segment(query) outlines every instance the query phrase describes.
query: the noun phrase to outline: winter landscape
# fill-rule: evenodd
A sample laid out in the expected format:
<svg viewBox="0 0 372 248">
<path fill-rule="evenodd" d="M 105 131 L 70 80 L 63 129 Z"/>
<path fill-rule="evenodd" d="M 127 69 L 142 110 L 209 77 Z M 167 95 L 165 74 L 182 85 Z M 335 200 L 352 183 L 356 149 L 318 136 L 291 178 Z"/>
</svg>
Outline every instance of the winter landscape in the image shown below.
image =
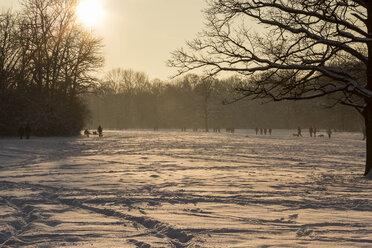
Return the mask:
<svg viewBox="0 0 372 248">
<path fill-rule="evenodd" d="M 360 133 L 335 132 L 332 138 L 322 137 L 296 137 L 291 134 L 297 130 L 274 130 L 272 135 L 256 135 L 254 130 L 237 130 L 233 133 L 212 133 L 171 130 L 136 130 L 104 131 L 104 136 L 45 138 L 32 137 L 28 140 L 12 138 L 0 138 L 0 247 L 212 247 L 372 247 L 372 181 L 363 177 L 365 161 L 365 144 Z"/>
<path fill-rule="evenodd" d="M 183 0 L 0 0 L 0 248 L 119 247 L 139 248 L 312 247 L 372 247 L 372 21 L 372 2 L 365 0 Z"/>
</svg>

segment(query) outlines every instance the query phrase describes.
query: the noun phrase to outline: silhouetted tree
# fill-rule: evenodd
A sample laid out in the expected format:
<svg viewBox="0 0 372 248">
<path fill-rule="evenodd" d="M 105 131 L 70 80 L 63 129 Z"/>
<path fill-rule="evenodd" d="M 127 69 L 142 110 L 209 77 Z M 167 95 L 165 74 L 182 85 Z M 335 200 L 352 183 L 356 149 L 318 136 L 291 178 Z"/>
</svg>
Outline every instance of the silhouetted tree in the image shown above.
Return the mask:
<svg viewBox="0 0 372 248">
<path fill-rule="evenodd" d="M 307 1 L 289 0 L 285 1 L 271 0 L 211 0 L 206 11 L 207 23 L 205 31 L 195 40 L 187 43 L 187 49 L 180 49 L 174 52 L 169 64 L 179 69 L 179 74 L 185 73 L 195 69 L 206 68 L 212 76 L 223 71 L 234 72 L 250 78 L 250 82 L 239 89 L 243 96 L 249 98 L 270 98 L 277 101 L 284 100 L 291 100 L 310 99 L 332 94 L 337 96 L 337 102 L 353 107 L 361 113 L 365 119 L 367 143 L 367 152 L 365 176 L 371 171 L 372 165 L 372 20 L 372 2 L 365 0 L 313 0 Z M 254 32 L 255 24 L 263 26 L 267 29 L 260 34 Z"/>
<path fill-rule="evenodd" d="M 215 84 L 215 80 L 210 77 L 206 77 L 208 78 L 199 78 L 198 82 L 196 86 L 196 90 L 201 97 L 201 104 L 204 122 L 204 127 L 206 132 L 209 132 L 209 128 L 210 108 L 209 103 L 210 105 L 210 100 L 212 92 L 214 89 Z"/>
<path fill-rule="evenodd" d="M 10 95 L 17 101 L 0 102 L 3 113 L 1 118 L 0 125 L 9 127 L 1 130 L 1 134 L 10 135 L 16 133 L 11 130 L 25 122 L 29 122 L 32 127 L 33 133 L 37 135 L 71 135 L 79 133 L 83 126 L 87 112 L 84 104 L 79 96 L 92 87 L 96 82 L 96 78 L 92 76 L 96 70 L 102 66 L 103 62 L 101 51 L 101 40 L 95 37 L 92 33 L 85 30 L 76 20 L 75 9 L 77 1 L 63 0 L 23 0 L 21 3 L 22 9 L 15 14 L 7 13 L 0 15 L 0 39 L 1 43 L 0 68 L 1 94 Z M 4 108 L 5 104 L 9 104 L 10 108 Z"/>
</svg>

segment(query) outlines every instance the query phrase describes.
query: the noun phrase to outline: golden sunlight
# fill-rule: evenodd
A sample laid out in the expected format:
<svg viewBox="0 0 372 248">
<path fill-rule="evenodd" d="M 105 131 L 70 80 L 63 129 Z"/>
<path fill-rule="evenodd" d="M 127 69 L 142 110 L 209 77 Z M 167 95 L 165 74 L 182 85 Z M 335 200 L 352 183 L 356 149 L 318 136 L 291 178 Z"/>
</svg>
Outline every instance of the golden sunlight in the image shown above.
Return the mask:
<svg viewBox="0 0 372 248">
<path fill-rule="evenodd" d="M 78 6 L 77 7 L 77 13 L 78 17 L 82 23 L 89 27 L 92 27 L 102 22 L 103 16 L 103 9 L 101 0 L 81 0 Z"/>
</svg>

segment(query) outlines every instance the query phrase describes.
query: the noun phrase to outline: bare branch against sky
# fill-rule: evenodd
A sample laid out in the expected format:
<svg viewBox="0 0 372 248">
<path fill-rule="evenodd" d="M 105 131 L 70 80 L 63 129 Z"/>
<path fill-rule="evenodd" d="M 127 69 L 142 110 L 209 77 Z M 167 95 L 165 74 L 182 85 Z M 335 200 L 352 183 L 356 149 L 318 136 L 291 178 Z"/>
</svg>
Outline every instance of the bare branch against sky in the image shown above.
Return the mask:
<svg viewBox="0 0 372 248">
<path fill-rule="evenodd" d="M 147 73 L 151 79 L 158 78 L 165 80 L 172 74 L 171 69 L 166 66 L 166 61 L 169 57 L 170 52 L 182 46 L 186 40 L 193 38 L 202 29 L 203 23 L 203 17 L 202 10 L 205 6 L 205 1 L 201 0 L 154 0 L 150 1 L 144 0 L 96 0 L 100 1 L 104 12 L 104 17 L 100 23 L 94 26 L 99 36 L 103 38 L 105 56 L 106 58 L 105 70 L 107 71 L 117 67 L 139 71 L 143 71 Z M 20 7 L 19 0 L 0 0 L 0 10 L 3 11 L 11 8 L 16 9 Z"/>
</svg>

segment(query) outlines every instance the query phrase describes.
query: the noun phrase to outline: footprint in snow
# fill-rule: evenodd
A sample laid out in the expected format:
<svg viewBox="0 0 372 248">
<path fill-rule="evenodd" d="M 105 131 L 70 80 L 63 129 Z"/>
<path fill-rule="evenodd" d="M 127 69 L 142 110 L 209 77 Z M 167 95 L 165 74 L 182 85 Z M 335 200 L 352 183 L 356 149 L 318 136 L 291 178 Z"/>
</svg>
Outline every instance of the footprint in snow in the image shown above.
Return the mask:
<svg viewBox="0 0 372 248">
<path fill-rule="evenodd" d="M 302 227 L 296 232 L 296 236 L 299 237 L 309 236 L 313 236 L 314 232 L 313 230 L 309 229 L 306 227 Z"/>
<path fill-rule="evenodd" d="M 291 220 L 297 219 L 298 218 L 298 214 L 292 214 L 294 215 L 289 215 L 288 219 L 289 218 Z"/>
</svg>

